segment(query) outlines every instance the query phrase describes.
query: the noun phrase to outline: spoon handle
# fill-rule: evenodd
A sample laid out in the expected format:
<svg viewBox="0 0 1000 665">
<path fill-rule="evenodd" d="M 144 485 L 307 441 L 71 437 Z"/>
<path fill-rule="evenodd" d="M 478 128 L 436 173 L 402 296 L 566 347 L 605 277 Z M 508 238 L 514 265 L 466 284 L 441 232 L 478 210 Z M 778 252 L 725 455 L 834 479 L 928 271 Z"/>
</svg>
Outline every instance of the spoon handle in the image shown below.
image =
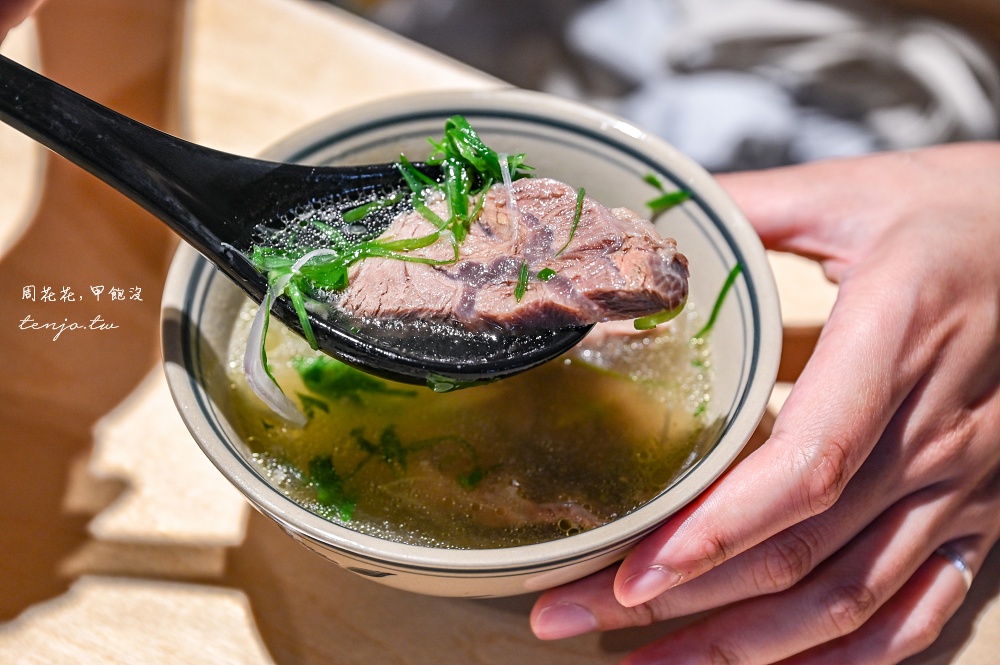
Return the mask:
<svg viewBox="0 0 1000 665">
<path fill-rule="evenodd" d="M 164 221 L 197 249 L 217 251 L 219 228 L 206 228 L 205 219 L 219 215 L 217 210 L 205 210 L 205 193 L 215 184 L 234 185 L 213 182 L 226 175 L 225 162 L 243 159 L 183 141 L 128 118 L 0 55 L 0 119 L 96 176 L 138 203 Z M 243 160 L 239 173 L 244 180 L 253 161 L 258 163 L 258 176 L 274 166 L 255 160 Z"/>
</svg>

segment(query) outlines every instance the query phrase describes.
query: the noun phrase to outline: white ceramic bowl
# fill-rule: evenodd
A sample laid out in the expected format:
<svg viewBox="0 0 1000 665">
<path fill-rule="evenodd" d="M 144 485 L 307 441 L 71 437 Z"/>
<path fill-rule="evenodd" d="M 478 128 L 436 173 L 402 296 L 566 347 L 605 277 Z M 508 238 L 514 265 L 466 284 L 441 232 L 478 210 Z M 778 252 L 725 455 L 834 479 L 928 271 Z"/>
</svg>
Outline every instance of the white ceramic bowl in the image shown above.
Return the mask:
<svg viewBox="0 0 1000 665">
<path fill-rule="evenodd" d="M 440 135 L 445 117 L 464 114 L 490 145 L 499 151 L 524 152 L 538 173 L 586 188 L 588 195 L 610 207 L 626 206 L 641 212 L 656 193 L 642 178 L 653 172 L 669 185 L 690 189 L 693 199 L 663 216 L 659 222 L 690 261 L 691 297 L 706 312 L 736 261 L 745 268 L 727 298 L 711 337 L 715 382 L 708 417 L 725 419 L 720 439 L 674 483 L 649 503 L 605 526 L 557 541 L 502 549 L 452 550 L 391 543 L 335 524 L 304 509 L 271 486 L 234 430 L 225 360 L 229 337 L 244 294 L 203 258 L 187 246 L 180 248 L 170 270 L 163 303 L 163 339 L 166 375 L 180 413 L 207 456 L 255 507 L 278 522 L 292 537 L 346 569 L 394 587 L 428 594 L 458 596 L 500 596 L 532 591 L 559 585 L 592 573 L 620 559 L 641 538 L 698 495 L 731 464 L 751 436 L 766 407 L 778 367 L 781 338 L 779 306 L 771 272 L 758 237 L 729 198 L 706 172 L 663 142 L 628 123 L 597 110 L 555 97 L 515 90 L 412 96 L 340 113 L 302 131 L 270 150 L 265 158 L 314 164 L 354 164 L 393 161 L 401 152 L 419 158 L 428 154 L 427 137 Z"/>
</svg>

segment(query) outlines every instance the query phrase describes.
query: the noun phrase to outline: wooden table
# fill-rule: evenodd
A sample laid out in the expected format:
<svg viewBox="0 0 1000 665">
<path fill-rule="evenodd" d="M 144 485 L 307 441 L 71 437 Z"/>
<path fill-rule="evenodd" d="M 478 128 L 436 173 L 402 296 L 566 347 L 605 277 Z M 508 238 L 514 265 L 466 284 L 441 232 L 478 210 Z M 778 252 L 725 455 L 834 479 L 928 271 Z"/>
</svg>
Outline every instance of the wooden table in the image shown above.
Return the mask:
<svg viewBox="0 0 1000 665">
<path fill-rule="evenodd" d="M 3 126 L 0 130 L 0 339 L 3 356 L 0 372 L 0 663 L 327 663 L 600 664 L 617 662 L 627 651 L 670 629 L 668 624 L 543 644 L 532 637 L 526 621 L 533 596 L 486 601 L 430 598 L 393 590 L 344 572 L 293 542 L 275 524 L 255 513 L 202 456 L 176 414 L 158 365 L 158 301 L 175 240 L 160 224 L 101 184 Z M 502 83 L 340 12 L 300 0 L 51 0 L 34 23 L 20 27 L 4 44 L 4 52 L 133 117 L 223 150 L 252 155 L 302 126 L 339 109 L 398 93 L 439 89 L 495 87 Z M 995 664 L 1000 641 L 1000 556 L 994 553 L 959 613 L 936 645 L 913 663 Z M 793 380 L 836 294 L 813 265 L 786 257 L 773 257 L 788 325 L 782 379 Z M 32 330 L 30 324 L 92 320 L 114 325 L 99 331 Z M 777 388 L 772 409 L 779 409 L 787 384 Z"/>
</svg>

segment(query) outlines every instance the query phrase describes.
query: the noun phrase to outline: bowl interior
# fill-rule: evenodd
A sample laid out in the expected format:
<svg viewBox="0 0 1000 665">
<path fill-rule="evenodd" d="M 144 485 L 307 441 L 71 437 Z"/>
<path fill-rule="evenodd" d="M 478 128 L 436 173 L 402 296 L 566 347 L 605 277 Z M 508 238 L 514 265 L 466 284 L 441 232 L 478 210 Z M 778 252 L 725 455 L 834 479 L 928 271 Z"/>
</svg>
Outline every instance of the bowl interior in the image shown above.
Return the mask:
<svg viewBox="0 0 1000 665">
<path fill-rule="evenodd" d="M 257 507 L 302 536 L 371 558 L 403 565 L 425 565 L 454 570 L 549 565 L 619 549 L 640 537 L 701 492 L 731 463 L 749 438 L 762 415 L 776 375 L 782 333 L 774 283 L 759 239 L 730 200 L 706 173 L 669 146 L 626 123 L 589 108 L 543 95 L 512 90 L 483 93 L 440 94 L 392 101 L 340 114 L 305 130 L 267 152 L 266 158 L 312 164 L 359 164 L 394 161 L 401 152 L 415 160 L 425 159 L 431 149 L 426 138 L 440 135 L 446 117 L 463 114 L 491 147 L 501 152 L 523 152 L 537 173 L 586 188 L 588 195 L 610 207 L 625 206 L 644 214 L 646 202 L 659 193 L 643 177 L 654 173 L 668 189 L 685 188 L 692 192 L 691 200 L 661 216 L 656 223 L 662 235 L 673 237 L 690 262 L 690 300 L 707 315 L 730 269 L 739 262 L 744 271 L 728 295 L 711 335 L 715 385 L 707 417 L 724 421 L 719 437 L 700 459 L 655 500 L 608 525 L 563 540 L 500 550 L 436 550 L 380 541 L 333 524 L 299 507 L 270 486 L 230 424 L 234 419 L 225 368 L 227 345 L 236 314 L 245 296 L 191 249 L 181 249 L 170 273 L 164 304 L 164 340 L 168 379 L 185 420 L 209 457 Z"/>
</svg>

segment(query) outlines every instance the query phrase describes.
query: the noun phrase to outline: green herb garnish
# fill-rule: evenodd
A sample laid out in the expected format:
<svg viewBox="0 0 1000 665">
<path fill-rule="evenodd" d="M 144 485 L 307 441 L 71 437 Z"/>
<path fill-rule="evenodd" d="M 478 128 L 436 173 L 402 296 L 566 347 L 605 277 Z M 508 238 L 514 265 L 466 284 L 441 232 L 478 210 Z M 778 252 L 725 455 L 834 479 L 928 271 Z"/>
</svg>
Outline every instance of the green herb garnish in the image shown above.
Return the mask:
<svg viewBox="0 0 1000 665">
<path fill-rule="evenodd" d="M 267 361 L 266 350 L 264 340 L 266 340 L 269 322 L 269 318 L 266 316 L 263 322 L 262 341 L 259 350 L 259 354 L 261 365 L 269 379 L 277 385 L 277 383 Z M 271 289 L 268 289 L 263 299 L 261 306 L 269 309 L 271 305 L 272 297 Z"/>
<path fill-rule="evenodd" d="M 481 210 L 481 205 L 470 210 L 470 198 L 483 194 L 494 183 L 503 180 L 500 154 L 487 146 L 464 117 L 457 115 L 446 120 L 443 140 L 439 142 L 431 141 L 434 151 L 426 163 L 440 166 L 444 177 L 442 184 L 436 186 L 449 203 L 450 217 L 446 225 L 459 243 L 464 240 L 472 223 Z M 530 167 L 524 165 L 524 154 L 507 155 L 507 165 L 512 179 L 525 178 Z M 424 187 L 418 195 L 424 198 L 427 187 Z"/>
<path fill-rule="evenodd" d="M 729 291 L 742 271 L 742 264 L 737 263 L 730 271 L 725 281 L 715 302 L 708 321 L 692 338 L 697 340 L 701 339 L 710 333 L 716 321 L 725 299 Z"/>
<path fill-rule="evenodd" d="M 519 271 L 518 280 L 514 292 L 515 298 L 517 302 L 520 302 L 524 295 L 527 289 L 529 272 L 528 269 L 528 265 L 526 261 L 523 260 Z"/>
<path fill-rule="evenodd" d="M 306 417 L 311 419 L 317 411 L 321 411 L 325 413 L 329 413 L 329 406 L 325 401 L 317 399 L 306 394 L 301 393 L 297 393 L 297 395 L 305 413 Z"/>
<path fill-rule="evenodd" d="M 319 505 L 334 512 L 344 521 L 352 520 L 356 502 L 348 495 L 343 486 L 343 481 L 334 467 L 331 456 L 320 456 L 311 459 L 308 465 L 308 483 L 316 491 L 316 500 Z"/>
<path fill-rule="evenodd" d="M 473 221 L 481 214 L 485 191 L 503 178 L 499 154 L 486 145 L 464 117 L 455 115 L 446 121 L 444 135 L 440 141 L 431 141 L 433 149 L 427 164 L 440 166 L 441 181 L 429 177 L 401 154 L 396 165 L 408 189 L 349 209 L 340 215 L 344 224 L 353 224 L 376 212 L 399 204 L 408 196 L 414 209 L 432 223 L 436 231 L 420 238 L 398 240 L 371 238 L 356 240 L 349 239 L 333 225 L 315 220 L 302 221 L 296 224 L 319 232 L 319 239 L 302 248 L 297 242 L 298 227 L 289 228 L 283 241 L 268 245 L 254 245 L 248 258 L 259 271 L 265 273 L 277 296 L 285 295 L 291 301 L 306 340 L 314 350 L 318 348 L 306 305 L 309 300 L 326 300 L 326 294 L 346 288 L 349 282 L 348 269 L 357 262 L 374 257 L 387 258 L 431 265 L 445 265 L 458 262 L 459 245 L 466 237 Z M 451 242 L 453 250 L 451 258 L 440 260 L 410 253 L 441 241 Z M 508 168 L 513 179 L 527 176 L 531 167 L 524 164 L 524 154 L 507 155 Z M 443 196 L 448 204 L 449 216 L 444 220 L 427 205 L 431 196 Z"/>
<path fill-rule="evenodd" d="M 575 235 L 582 213 L 585 194 L 585 190 L 582 188 L 578 188 L 574 216 L 569 235 L 565 243 L 557 253 L 553 256 L 559 256 L 569 245 Z"/>
<path fill-rule="evenodd" d="M 537 273 L 537 278 L 544 282 L 548 281 L 557 274 L 556 271 L 550 268 L 545 268 Z"/>
<path fill-rule="evenodd" d="M 679 204 L 689 200 L 692 192 L 682 189 L 668 192 L 659 177 L 652 173 L 648 173 L 643 180 L 661 192 L 661 195 L 647 201 L 646 205 L 650 210 L 650 215 L 654 218 Z"/>
<path fill-rule="evenodd" d="M 653 173 L 648 173 L 643 177 L 643 181 L 651 185 L 655 188 L 661 191 L 666 190 L 661 180 Z"/>
<path fill-rule="evenodd" d="M 458 257 L 458 250 L 456 245 L 453 258 L 441 260 L 407 254 L 409 252 L 431 245 L 439 239 L 439 232 L 416 238 L 395 240 L 371 240 L 348 242 L 339 233 L 330 237 L 330 247 L 319 250 L 283 249 L 272 247 L 254 247 L 248 259 L 262 272 L 267 272 L 269 284 L 284 284 L 280 292 L 289 298 L 297 315 L 306 340 L 314 350 L 318 347 L 309 319 L 306 301 L 323 291 L 339 290 L 348 287 L 348 269 L 359 261 L 374 257 L 390 258 L 409 262 L 437 265 L 454 263 Z"/>
<path fill-rule="evenodd" d="M 439 183 L 415 167 L 404 155 L 400 155 L 399 159 L 396 165 L 412 194 L 420 194 L 428 187 L 437 189 L 439 187 Z"/>
<path fill-rule="evenodd" d="M 363 394 L 375 394 L 411 397 L 417 394 L 414 390 L 393 387 L 386 381 L 379 379 L 328 356 L 305 357 L 297 356 L 291 361 L 306 387 L 315 394 L 328 399 L 344 399 L 357 404 L 361 403 Z"/>
<path fill-rule="evenodd" d="M 677 191 L 666 193 L 647 202 L 647 206 L 650 208 L 652 216 L 657 216 L 681 203 L 690 199 L 691 193 L 686 190 L 677 190 Z"/>
<path fill-rule="evenodd" d="M 398 470 L 405 470 L 407 466 L 409 450 L 403 446 L 394 426 L 390 425 L 383 430 L 377 441 L 372 441 L 366 438 L 362 428 L 353 429 L 350 434 L 360 448 L 371 455 L 377 457 L 387 465 Z"/>
<path fill-rule="evenodd" d="M 409 463 L 410 456 L 449 445 L 456 447 L 462 459 L 462 465 L 469 469 L 454 478 L 458 484 L 468 490 L 474 489 L 486 475 L 486 471 L 481 467 L 476 450 L 466 439 L 454 436 L 441 436 L 417 440 L 407 444 L 402 441 L 393 425 L 384 428 L 376 439 L 367 437 L 363 428 L 356 428 L 350 432 L 351 441 L 366 455 L 350 472 L 340 473 L 335 467 L 331 455 L 316 456 L 309 461 L 306 476 L 307 484 L 314 489 L 317 504 L 328 511 L 328 516 L 350 522 L 356 507 L 356 500 L 347 487 L 347 483 L 370 462 L 385 464 L 397 473 L 405 471 Z"/>
<path fill-rule="evenodd" d="M 353 223 L 361 220 L 368 215 L 375 211 L 391 207 L 402 201 L 405 195 L 401 190 L 391 196 L 379 199 L 348 210 L 343 213 L 343 221 L 346 223 Z"/>
<path fill-rule="evenodd" d="M 687 298 L 685 298 L 677 307 L 659 312 L 648 316 L 638 318 L 634 320 L 634 328 L 637 330 L 647 330 L 655 328 L 657 325 L 668 322 L 680 314 L 683 310 L 686 304 Z"/>
</svg>

